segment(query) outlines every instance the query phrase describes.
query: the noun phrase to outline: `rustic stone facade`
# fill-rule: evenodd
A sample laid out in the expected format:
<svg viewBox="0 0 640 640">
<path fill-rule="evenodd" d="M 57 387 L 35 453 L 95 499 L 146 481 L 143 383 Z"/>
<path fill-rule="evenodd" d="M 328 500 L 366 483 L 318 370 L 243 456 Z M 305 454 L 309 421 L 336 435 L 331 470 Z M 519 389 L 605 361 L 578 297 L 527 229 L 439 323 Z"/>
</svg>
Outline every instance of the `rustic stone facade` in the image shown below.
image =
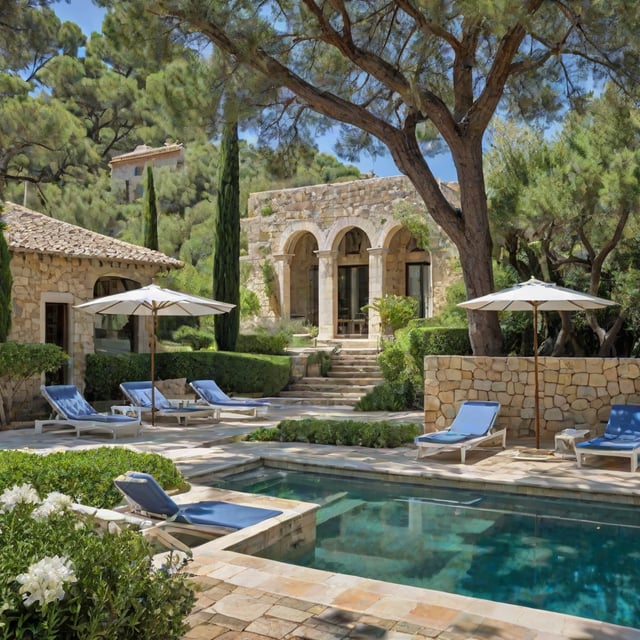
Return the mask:
<svg viewBox="0 0 640 640">
<path fill-rule="evenodd" d="M 12 322 L 9 341 L 39 343 L 51 342 L 63 345 L 70 358 L 67 370 L 61 373 L 62 381 L 84 389 L 85 355 L 95 351 L 96 341 L 94 327 L 101 321 L 101 317 L 75 309 L 74 305 L 93 299 L 95 295 L 95 285 L 99 280 L 112 277 L 130 279 L 142 286 L 150 283 L 159 272 L 182 267 L 183 263 L 164 254 L 93 232 L 11 203 L 7 203 L 0 219 L 8 225 L 5 233 L 11 257 L 10 267 L 13 281 L 11 294 Z M 22 391 L 23 395 L 14 400 L 16 405 L 23 404 L 25 417 L 43 404 L 38 387 L 44 380 L 36 379 Z M 149 352 L 150 321 L 141 321 L 137 324 L 134 351 Z M 53 340 L 48 334 L 47 321 L 60 324 L 61 341 Z"/>
<path fill-rule="evenodd" d="M 261 316 L 275 318 L 299 318 L 319 327 L 319 339 L 329 339 L 345 334 L 376 338 L 380 332 L 379 316 L 371 309 L 367 315 L 360 311 L 362 306 L 386 294 L 409 295 L 412 285 L 422 299 L 423 315 L 428 317 L 437 311 L 445 301 L 446 289 L 456 276 L 452 273 L 451 258 L 457 254 L 450 241 L 435 224 L 430 223 L 430 246 L 422 249 L 407 228 L 399 221 L 396 209 L 401 202 L 429 220 L 424 204 L 407 178 L 399 177 L 377 178 L 250 194 L 248 206 L 248 217 L 241 222 L 248 241 L 248 254 L 241 260 L 248 275 L 246 286 L 258 294 L 261 301 Z M 458 202 L 456 185 L 441 183 L 441 189 L 456 207 Z"/>
<path fill-rule="evenodd" d="M 451 423 L 461 403 L 467 400 L 488 400 L 500 402 L 501 408 L 496 425 L 507 428 L 508 438 L 528 437 L 535 435 L 534 388 L 534 358 L 529 357 L 426 356 L 425 361 L 425 428 L 427 432 L 446 428 Z M 636 359 L 539 357 L 540 419 L 542 439 L 549 439 L 553 434 L 566 428 L 590 428 L 592 436 L 603 432 L 612 404 L 640 404 L 640 365 Z"/>
</svg>

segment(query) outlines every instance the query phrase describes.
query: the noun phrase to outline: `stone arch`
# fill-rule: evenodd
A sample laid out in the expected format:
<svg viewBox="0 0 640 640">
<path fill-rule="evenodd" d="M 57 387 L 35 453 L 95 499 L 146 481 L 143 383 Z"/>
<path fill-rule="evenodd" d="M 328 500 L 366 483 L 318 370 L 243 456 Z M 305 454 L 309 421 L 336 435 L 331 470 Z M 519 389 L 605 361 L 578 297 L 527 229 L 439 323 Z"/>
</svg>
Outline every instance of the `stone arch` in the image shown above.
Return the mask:
<svg viewBox="0 0 640 640">
<path fill-rule="evenodd" d="M 298 320 L 310 325 L 317 326 L 319 302 L 318 285 L 319 262 L 318 255 L 318 239 L 311 231 L 298 229 L 289 239 L 286 245 L 287 251 L 283 258 L 283 269 L 288 269 L 288 279 L 284 273 L 285 286 L 287 290 L 283 291 L 283 307 L 288 310 L 289 317 L 293 320 Z"/>
<path fill-rule="evenodd" d="M 279 242 L 274 248 L 276 254 L 288 254 L 293 253 L 291 249 L 302 235 L 309 233 L 315 238 L 319 248 L 322 243 L 324 235 L 318 226 L 312 222 L 304 222 L 300 221 L 286 226 L 280 236 Z"/>
<path fill-rule="evenodd" d="M 387 250 L 385 254 L 384 269 L 385 294 L 405 296 L 412 296 L 418 300 L 418 311 L 419 317 L 431 317 L 433 313 L 432 256 L 430 250 L 419 246 L 419 242 L 407 227 L 397 223 L 389 226 L 382 242 L 383 246 Z"/>
<path fill-rule="evenodd" d="M 375 246 L 373 242 L 376 236 L 375 225 L 369 220 L 354 216 L 346 216 L 335 221 L 327 231 L 319 250 L 337 250 L 340 242 L 346 233 L 353 228 L 358 228 L 365 234 L 369 247 Z"/>
</svg>

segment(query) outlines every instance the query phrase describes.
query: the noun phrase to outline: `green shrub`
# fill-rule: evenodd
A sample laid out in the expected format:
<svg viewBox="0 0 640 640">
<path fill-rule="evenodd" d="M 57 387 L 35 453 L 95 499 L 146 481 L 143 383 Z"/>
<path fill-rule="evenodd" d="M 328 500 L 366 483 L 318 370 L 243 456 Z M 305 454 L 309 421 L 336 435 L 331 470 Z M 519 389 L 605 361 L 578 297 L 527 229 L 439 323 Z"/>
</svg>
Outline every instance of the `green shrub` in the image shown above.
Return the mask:
<svg viewBox="0 0 640 640">
<path fill-rule="evenodd" d="M 419 303 L 417 299 L 409 296 L 392 295 L 388 294 L 380 298 L 375 298 L 373 302 L 362 307 L 362 311 L 367 311 L 371 308 L 379 313 L 381 325 L 382 333 L 394 333 L 398 330 L 408 325 L 411 320 L 416 317 L 418 313 Z"/>
<path fill-rule="evenodd" d="M 289 357 L 231 352 L 205 351 L 196 352 L 182 352 L 160 353 L 156 355 L 156 380 L 162 380 L 179 378 L 196 379 L 215 379 L 222 389 L 242 394 L 274 396 L 287 385 L 290 378 L 291 362 Z M 105 354 L 88 354 L 85 381 L 85 395 L 89 401 L 114 399 L 122 397 L 118 385 L 123 381 L 150 380 L 150 360 L 148 354 L 109 355 Z"/>
<path fill-rule="evenodd" d="M 61 494 L 48 495 L 43 502 L 32 487 L 24 483 L 0 494 L 0 599 L 2 612 L 0 636 L 14 640 L 54 640 L 60 638 L 68 640 L 96 640 L 108 638 L 164 639 L 177 640 L 187 631 L 184 622 L 195 601 L 193 589 L 184 573 L 179 570 L 184 563 L 173 554 L 164 567 L 154 567 L 152 560 L 153 550 L 147 540 L 136 531 L 126 530 L 116 533 L 101 530 L 91 516 L 82 516 L 69 509 L 71 499 Z"/>
<path fill-rule="evenodd" d="M 268 429 L 262 428 L 252 432 L 248 436 L 249 440 L 260 441 L 301 442 L 320 444 L 369 447 L 374 448 L 392 448 L 401 446 L 408 443 L 412 443 L 414 438 L 421 433 L 420 427 L 413 423 L 397 423 L 388 421 L 368 422 L 346 420 L 341 421 L 314 419 L 281 421 L 275 428 Z"/>
<path fill-rule="evenodd" d="M 409 342 L 409 352 L 419 368 L 423 372 L 425 355 L 471 355 L 472 351 L 467 328 L 435 327 L 411 327 L 408 332 Z"/>
<path fill-rule="evenodd" d="M 332 352 L 317 350 L 309 354 L 306 362 L 307 368 L 309 365 L 320 364 L 320 375 L 326 378 L 332 366 Z"/>
<path fill-rule="evenodd" d="M 407 409 L 416 408 L 416 390 L 410 380 L 402 380 L 397 382 L 385 382 L 377 386 L 359 400 L 353 408 L 357 411 L 401 411 Z"/>
<path fill-rule="evenodd" d="M 52 344 L 4 342 L 0 344 L 0 424 L 9 423 L 14 417 L 14 398 L 17 394 L 18 389 L 34 376 L 55 371 L 68 362 L 69 357 L 59 346 Z"/>
<path fill-rule="evenodd" d="M 244 353 L 274 355 L 284 355 L 291 340 L 291 335 L 286 332 L 282 331 L 272 335 L 262 332 L 251 334 L 240 334 L 237 339 L 236 346 L 236 351 Z"/>
<path fill-rule="evenodd" d="M 186 325 L 183 325 L 173 332 L 173 340 L 178 343 L 189 346 L 195 351 L 211 348 L 215 341 L 214 335 L 208 331 Z"/>
<path fill-rule="evenodd" d="M 152 474 L 164 488 L 186 489 L 187 484 L 171 460 L 158 454 L 141 453 L 120 447 L 100 447 L 95 449 L 52 452 L 46 456 L 22 451 L 0 450 L 0 491 L 17 484 L 30 483 L 41 494 L 59 491 L 72 497 L 76 502 L 102 508 L 112 508 L 122 502 L 122 497 L 112 481 L 119 475 L 129 470 L 141 471 Z"/>
</svg>

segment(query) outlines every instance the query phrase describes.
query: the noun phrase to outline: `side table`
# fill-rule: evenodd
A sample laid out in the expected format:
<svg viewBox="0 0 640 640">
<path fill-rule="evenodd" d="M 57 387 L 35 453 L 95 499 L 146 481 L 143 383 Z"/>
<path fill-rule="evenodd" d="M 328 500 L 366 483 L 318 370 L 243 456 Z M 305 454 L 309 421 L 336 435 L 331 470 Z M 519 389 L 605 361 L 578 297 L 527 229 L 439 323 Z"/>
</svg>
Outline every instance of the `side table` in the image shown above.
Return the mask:
<svg viewBox="0 0 640 640">
<path fill-rule="evenodd" d="M 572 457 L 576 457 L 576 442 L 581 441 L 586 439 L 590 432 L 590 429 L 578 429 L 568 428 L 570 429 L 565 429 L 555 434 L 555 454 Z"/>
</svg>

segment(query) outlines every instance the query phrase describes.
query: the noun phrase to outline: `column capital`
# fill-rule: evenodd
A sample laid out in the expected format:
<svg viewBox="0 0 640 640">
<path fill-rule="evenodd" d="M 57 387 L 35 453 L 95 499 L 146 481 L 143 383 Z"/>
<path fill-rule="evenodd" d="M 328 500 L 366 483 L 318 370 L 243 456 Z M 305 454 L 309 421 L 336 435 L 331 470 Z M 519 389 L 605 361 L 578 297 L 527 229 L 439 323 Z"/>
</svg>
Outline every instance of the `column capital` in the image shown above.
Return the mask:
<svg viewBox="0 0 640 640">
<path fill-rule="evenodd" d="M 390 249 L 387 247 L 375 247 L 371 248 L 367 248 L 367 252 L 371 255 L 377 256 L 378 255 L 384 255 L 389 253 Z"/>
<path fill-rule="evenodd" d="M 272 256 L 275 261 L 284 262 L 288 264 L 290 264 L 291 261 L 295 254 L 281 253 L 283 254 L 272 254 Z"/>
<path fill-rule="evenodd" d="M 318 257 L 320 259 L 334 259 L 338 256 L 338 251 L 336 250 L 315 250 L 314 252 Z"/>
</svg>

